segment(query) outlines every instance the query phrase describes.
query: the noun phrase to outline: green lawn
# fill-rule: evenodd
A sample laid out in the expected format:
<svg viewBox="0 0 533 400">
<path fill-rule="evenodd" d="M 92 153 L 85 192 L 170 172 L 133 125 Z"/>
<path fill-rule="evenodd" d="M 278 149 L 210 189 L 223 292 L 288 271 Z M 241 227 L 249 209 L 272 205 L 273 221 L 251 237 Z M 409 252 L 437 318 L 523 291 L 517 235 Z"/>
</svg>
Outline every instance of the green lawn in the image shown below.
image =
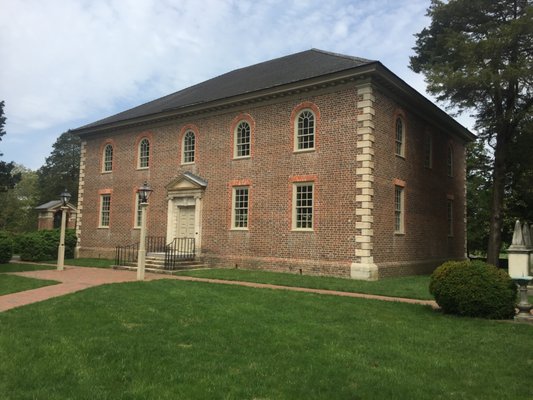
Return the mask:
<svg viewBox="0 0 533 400">
<path fill-rule="evenodd" d="M 34 289 L 45 286 L 53 285 L 59 283 L 59 282 L 51 280 L 43 280 L 24 277 L 13 275 L 4 274 L 0 274 L 0 296 L 8 294 L 13 293 Z"/>
<path fill-rule="evenodd" d="M 290 286 L 332 290 L 375 294 L 396 297 L 401 297 L 419 299 L 434 299 L 429 292 L 429 276 L 412 276 L 396 278 L 388 278 L 377 281 L 361 281 L 339 278 L 310 276 L 284 273 L 280 273 L 234 269 L 210 269 L 208 270 L 200 270 L 180 272 L 175 274 L 207 278 L 211 278 L 229 280 L 236 280 Z"/>
<path fill-rule="evenodd" d="M 162 280 L 103 286 L 0 313 L 0 391 L 3 399 L 386 399 L 533 399 L 533 387 L 529 384 L 533 362 L 533 326 L 446 316 L 422 306 L 192 282 Z"/>
<path fill-rule="evenodd" d="M 10 263 L 8 264 L 0 264 L 0 273 L 12 272 L 34 271 L 39 270 L 48 270 L 55 269 L 57 266 L 49 265 L 27 264 Z"/>
</svg>

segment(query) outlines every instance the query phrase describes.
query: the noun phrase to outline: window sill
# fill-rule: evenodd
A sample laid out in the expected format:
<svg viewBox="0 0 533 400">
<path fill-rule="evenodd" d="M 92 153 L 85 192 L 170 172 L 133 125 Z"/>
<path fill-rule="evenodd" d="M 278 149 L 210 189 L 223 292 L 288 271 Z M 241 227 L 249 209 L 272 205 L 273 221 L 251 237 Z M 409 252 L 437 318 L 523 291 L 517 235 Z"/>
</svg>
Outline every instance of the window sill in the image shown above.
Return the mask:
<svg viewBox="0 0 533 400">
<path fill-rule="evenodd" d="M 114 171 L 110 170 L 112 171 L 101 171 L 101 173 L 102 175 L 106 174 L 110 174 Z"/>
<path fill-rule="evenodd" d="M 111 227 L 107 226 L 98 226 L 97 230 L 98 229 L 108 229 Z"/>
<path fill-rule="evenodd" d="M 193 165 L 195 164 L 194 160 L 193 162 L 182 162 L 181 165 Z"/>
<path fill-rule="evenodd" d="M 297 149 L 293 150 L 293 154 L 310 153 L 315 152 L 316 150 L 316 148 L 312 148 L 308 149 Z"/>
<path fill-rule="evenodd" d="M 242 160 L 251 159 L 251 156 L 239 156 L 241 157 L 234 156 L 232 160 L 236 161 L 238 160 Z"/>
<path fill-rule="evenodd" d="M 249 231 L 249 228 L 239 228 L 234 227 L 230 228 L 230 231 L 242 231 L 246 232 Z"/>
<path fill-rule="evenodd" d="M 395 231 L 394 234 L 396 236 L 405 236 L 405 232 L 403 232 Z"/>
<path fill-rule="evenodd" d="M 406 160 L 406 157 L 404 155 L 396 154 L 395 155 L 396 157 L 402 159 L 402 160 Z"/>
<path fill-rule="evenodd" d="M 293 228 L 292 227 L 291 232 L 309 232 L 313 233 L 315 231 L 314 228 Z"/>
<path fill-rule="evenodd" d="M 140 170 L 149 170 L 149 167 L 138 167 L 135 169 Z"/>
</svg>

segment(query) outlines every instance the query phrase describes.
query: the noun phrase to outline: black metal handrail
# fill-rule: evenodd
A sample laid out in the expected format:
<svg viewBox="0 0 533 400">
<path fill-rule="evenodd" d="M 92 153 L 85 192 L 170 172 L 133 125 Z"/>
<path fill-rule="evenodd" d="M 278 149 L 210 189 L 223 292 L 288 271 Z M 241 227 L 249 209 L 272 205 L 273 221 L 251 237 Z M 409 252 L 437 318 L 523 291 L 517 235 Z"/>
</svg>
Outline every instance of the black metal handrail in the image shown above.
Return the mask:
<svg viewBox="0 0 533 400">
<path fill-rule="evenodd" d="M 165 269 L 175 269 L 176 265 L 179 261 L 190 260 L 194 260 L 195 256 L 195 238 L 175 238 L 172 242 L 166 245 L 165 258 Z"/>
<path fill-rule="evenodd" d="M 166 247 L 167 245 L 166 241 L 166 237 L 160 236 L 148 236 L 146 239 L 146 251 L 149 252 L 162 253 L 166 251 Z"/>
<path fill-rule="evenodd" d="M 137 262 L 138 257 L 139 243 L 133 243 L 133 244 L 122 246 L 117 246 L 115 253 L 115 265 L 121 266 L 126 265 L 129 263 L 133 263 Z"/>
</svg>

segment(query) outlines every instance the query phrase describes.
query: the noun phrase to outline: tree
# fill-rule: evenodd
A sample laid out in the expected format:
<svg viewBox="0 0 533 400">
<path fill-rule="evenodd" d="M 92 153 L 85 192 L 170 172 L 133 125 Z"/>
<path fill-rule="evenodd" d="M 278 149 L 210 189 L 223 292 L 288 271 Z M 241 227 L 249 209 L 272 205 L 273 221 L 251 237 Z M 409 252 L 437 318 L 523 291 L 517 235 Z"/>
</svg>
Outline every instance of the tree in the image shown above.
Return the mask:
<svg viewBox="0 0 533 400">
<path fill-rule="evenodd" d="M 491 158 L 482 142 L 476 141 L 467 145 L 467 191 L 468 195 L 467 200 L 467 248 L 468 254 L 477 253 L 485 253 L 489 237 L 490 201 L 491 169 Z"/>
<path fill-rule="evenodd" d="M 473 110 L 476 120 L 476 127 L 482 139 L 494 148 L 492 176 L 490 231 L 487 255 L 489 263 L 497 265 L 501 245 L 505 190 L 508 176 L 509 166 L 514 160 L 509 148 L 519 135 L 524 120 L 530 118 L 533 105 L 533 8 L 531 0 L 450 0 L 445 3 L 439 0 L 432 0 L 427 14 L 431 19 L 431 25 L 416 35 L 415 55 L 410 60 L 410 66 L 413 71 L 424 74 L 428 85 L 428 91 L 440 101 L 446 101 L 460 111 Z"/>
<path fill-rule="evenodd" d="M 38 171 L 39 202 L 44 203 L 59 198 L 59 194 L 66 188 L 72 195 L 70 202 L 76 204 L 78 193 L 79 165 L 80 161 L 81 142 L 78 136 L 65 132 L 55 142 L 50 156 L 46 158 L 45 163 Z"/>
<path fill-rule="evenodd" d="M 20 175 L 21 179 L 13 188 L 1 193 L 0 194 L 0 201 L 3 205 L 0 209 L 0 230 L 5 230 L 15 233 L 21 233 L 35 230 L 37 226 L 37 214 L 34 209 L 38 204 L 37 173 L 20 165 L 15 165 L 13 173 Z"/>
<path fill-rule="evenodd" d="M 5 192 L 9 189 L 13 188 L 20 179 L 20 175 L 16 173 L 13 173 L 15 166 L 14 162 L 7 163 L 4 161 L 0 161 L 0 192 Z M 6 133 L 4 128 L 6 120 L 4 113 L 5 102 L 0 100 L 0 142 Z M 4 155 L 0 152 L 0 157 Z"/>
</svg>

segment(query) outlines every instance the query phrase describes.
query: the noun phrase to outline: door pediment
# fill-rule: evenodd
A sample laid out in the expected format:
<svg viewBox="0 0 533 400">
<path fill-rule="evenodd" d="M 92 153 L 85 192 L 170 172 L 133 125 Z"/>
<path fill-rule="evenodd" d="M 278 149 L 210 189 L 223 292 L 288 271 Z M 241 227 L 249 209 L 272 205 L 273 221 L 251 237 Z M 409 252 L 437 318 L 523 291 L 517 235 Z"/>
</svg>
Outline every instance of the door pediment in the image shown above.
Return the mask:
<svg viewBox="0 0 533 400">
<path fill-rule="evenodd" d="M 188 172 L 187 171 L 170 182 L 166 187 L 168 192 L 176 192 L 196 190 L 204 190 L 207 185 L 207 181 L 200 177 Z"/>
</svg>

